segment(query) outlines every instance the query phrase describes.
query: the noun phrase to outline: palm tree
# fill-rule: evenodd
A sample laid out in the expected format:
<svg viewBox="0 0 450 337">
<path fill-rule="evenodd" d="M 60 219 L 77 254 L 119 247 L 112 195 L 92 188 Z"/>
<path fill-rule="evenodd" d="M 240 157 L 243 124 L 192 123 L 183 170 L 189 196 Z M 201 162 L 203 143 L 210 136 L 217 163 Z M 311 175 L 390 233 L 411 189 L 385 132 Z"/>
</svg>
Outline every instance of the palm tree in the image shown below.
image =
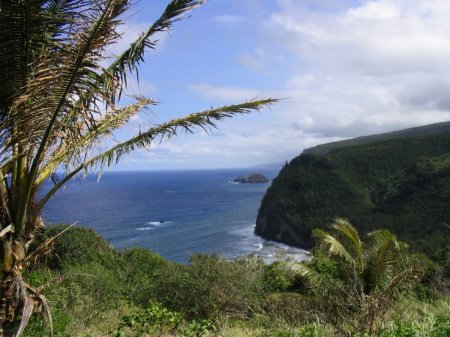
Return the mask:
<svg viewBox="0 0 450 337">
<path fill-rule="evenodd" d="M 368 234 L 367 239 L 363 241 L 354 227 L 345 219 L 337 218 L 331 226 L 331 232 L 321 229 L 314 229 L 313 234 L 317 241 L 315 256 L 324 256 L 335 269 L 333 273 L 321 273 L 314 266 L 315 261 L 298 264 L 291 263 L 290 268 L 300 275 L 313 295 L 313 299 L 320 315 L 334 326 L 342 335 L 375 334 L 379 332 L 382 327 L 384 315 L 391 309 L 399 289 L 415 282 L 420 271 L 418 266 L 409 263 L 406 254 L 408 247 L 405 243 L 399 242 L 393 234 L 387 229 L 378 230 Z"/>
<path fill-rule="evenodd" d="M 46 306 L 45 299 L 22 279 L 22 272 L 27 254 L 27 248 L 37 230 L 43 225 L 40 213 L 45 204 L 57 190 L 78 173 L 99 170 L 116 163 L 126 154 L 135 149 L 150 147 L 153 142 L 167 139 L 181 131 L 190 132 L 197 126 L 208 131 L 221 119 L 257 110 L 276 102 L 272 99 L 255 100 L 203 111 L 154 126 L 102 152 L 99 146 L 116 130 L 129 121 L 131 117 L 158 102 L 141 96 L 133 98 L 133 103 L 119 107 L 121 96 L 130 75 L 137 73 L 139 65 L 143 62 L 145 50 L 155 48 L 157 41 L 154 37 L 156 33 L 167 31 L 189 11 L 203 4 L 207 0 L 172 0 L 160 17 L 135 39 L 125 51 L 116 57 L 105 67 L 106 48 L 117 42 L 120 36 L 117 30 L 123 16 L 131 7 L 131 0 L 1 0 L 0 6 L 0 226 L 2 277 L 0 288 L 0 336 L 19 335 L 30 316 L 36 303 Z M 38 196 L 39 187 L 50 178 L 54 181 L 54 186 L 46 195 Z M 55 171 L 65 169 L 64 177 L 58 177 Z"/>
</svg>

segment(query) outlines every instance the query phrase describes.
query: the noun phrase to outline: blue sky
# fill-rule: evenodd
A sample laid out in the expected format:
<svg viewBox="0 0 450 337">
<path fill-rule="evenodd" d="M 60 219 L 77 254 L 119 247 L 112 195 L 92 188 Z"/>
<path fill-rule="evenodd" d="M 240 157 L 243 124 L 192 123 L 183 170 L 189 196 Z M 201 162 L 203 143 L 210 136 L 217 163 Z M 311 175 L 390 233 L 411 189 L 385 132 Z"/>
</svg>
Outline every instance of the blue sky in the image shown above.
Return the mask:
<svg viewBox="0 0 450 337">
<path fill-rule="evenodd" d="M 308 0 L 211 0 L 190 13 L 190 17 L 176 23 L 170 34 L 162 34 L 157 49 L 146 54 L 146 61 L 141 68 L 139 85 L 133 80 L 127 91 L 131 94 L 142 94 L 161 102 L 148 113 L 143 113 L 118 133 L 117 138 L 123 138 L 157 123 L 211 107 L 242 102 L 249 99 L 270 97 L 287 98 L 283 102 L 261 112 L 224 121 L 209 136 L 200 130 L 196 134 L 182 135 L 151 147 L 151 151 L 138 151 L 125 158 L 115 170 L 185 169 L 243 167 L 292 159 L 305 148 L 326 142 L 448 120 L 450 116 L 450 2 L 446 0 L 385 0 L 363 1 Z M 126 46 L 162 12 L 168 0 L 141 0 L 136 2 L 131 14 L 125 18 L 123 39 L 113 51 L 118 52 Z"/>
</svg>

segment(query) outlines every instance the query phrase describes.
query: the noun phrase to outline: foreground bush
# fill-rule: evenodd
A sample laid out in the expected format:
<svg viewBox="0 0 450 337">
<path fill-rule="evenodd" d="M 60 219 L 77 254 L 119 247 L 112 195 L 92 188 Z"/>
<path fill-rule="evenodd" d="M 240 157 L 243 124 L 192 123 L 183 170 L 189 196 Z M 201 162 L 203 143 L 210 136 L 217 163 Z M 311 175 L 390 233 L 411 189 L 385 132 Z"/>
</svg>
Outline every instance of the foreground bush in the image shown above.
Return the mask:
<svg viewBox="0 0 450 337">
<path fill-rule="evenodd" d="M 77 264 L 81 265 L 94 262 L 102 264 L 109 263 L 118 256 L 118 252 L 105 240 L 101 237 L 93 230 L 85 227 L 77 226 L 72 226 L 70 229 L 68 225 L 57 225 L 47 227 L 45 230 L 38 233 L 30 248 L 30 255 L 33 256 L 33 252 L 41 245 L 45 243 L 45 241 L 58 236 L 44 252 L 35 257 L 32 262 L 32 267 L 55 269 L 62 269 L 64 265 L 73 265 Z"/>
<path fill-rule="evenodd" d="M 405 291 L 418 282 L 421 271 L 419 266 L 408 262 L 407 245 L 397 241 L 394 235 L 388 230 L 381 230 L 370 233 L 366 240 L 362 240 L 353 226 L 344 219 L 337 219 L 331 226 L 331 233 L 321 229 L 317 229 L 313 232 L 317 242 L 316 250 L 320 261 L 314 260 L 310 263 L 291 264 L 291 268 L 296 271 L 304 281 L 312 300 L 312 308 L 317 315 L 334 326 L 338 334 L 346 336 L 373 334 L 378 335 L 383 329 L 388 319 L 387 315 L 392 309 L 401 292 Z"/>
<path fill-rule="evenodd" d="M 59 337 L 136 336 L 155 336 L 290 337 L 336 337 L 336 331 L 353 336 L 376 337 L 382 332 L 382 337 L 444 337 L 448 333 L 450 317 L 450 302 L 438 289 L 432 288 L 434 272 L 442 269 L 441 265 L 430 261 L 422 255 L 409 256 L 404 250 L 397 251 L 391 237 L 383 251 L 390 254 L 379 255 L 379 266 L 386 265 L 385 274 L 379 267 L 377 276 L 380 281 L 390 275 L 396 280 L 405 280 L 396 284 L 386 301 L 380 301 L 382 311 L 376 313 L 376 324 L 384 328 L 370 334 L 363 316 L 367 314 L 353 296 L 365 294 L 365 304 L 371 304 L 374 296 L 393 283 L 387 278 L 377 286 L 361 287 L 371 279 L 370 273 L 358 273 L 357 261 L 353 262 L 330 253 L 327 244 L 316 249 L 313 260 L 304 264 L 311 274 L 321 280 L 314 289 L 310 281 L 298 277 L 282 263 L 267 265 L 257 258 L 225 260 L 216 256 L 194 255 L 188 265 L 172 263 L 146 249 L 137 248 L 118 251 L 91 230 L 74 226 L 59 237 L 45 258 L 39 258 L 30 270 L 26 272 L 26 278 L 33 287 L 44 285 L 41 289 L 51 304 L 55 335 Z M 395 278 L 402 268 L 407 268 L 411 262 L 425 264 L 430 271 L 422 286 L 435 290 L 436 297 L 418 297 L 417 278 Z M 49 335 L 48 327 L 41 318 L 33 318 L 25 336 L 36 337 Z M 37 244 L 59 233 L 66 226 L 54 226 L 42 233 Z M 366 241 L 362 241 L 363 252 L 371 246 Z M 393 259 L 392 252 L 400 253 L 401 260 Z M 365 259 L 365 268 L 374 267 Z"/>
<path fill-rule="evenodd" d="M 248 317 L 257 312 L 261 312 L 265 302 L 265 284 L 264 263 L 259 259 L 224 260 L 216 256 L 200 255 L 192 255 L 189 265 L 172 264 L 161 270 L 155 280 L 155 299 L 169 308 L 182 312 L 189 317 L 194 318 L 198 317 L 216 319 L 221 316 Z"/>
</svg>

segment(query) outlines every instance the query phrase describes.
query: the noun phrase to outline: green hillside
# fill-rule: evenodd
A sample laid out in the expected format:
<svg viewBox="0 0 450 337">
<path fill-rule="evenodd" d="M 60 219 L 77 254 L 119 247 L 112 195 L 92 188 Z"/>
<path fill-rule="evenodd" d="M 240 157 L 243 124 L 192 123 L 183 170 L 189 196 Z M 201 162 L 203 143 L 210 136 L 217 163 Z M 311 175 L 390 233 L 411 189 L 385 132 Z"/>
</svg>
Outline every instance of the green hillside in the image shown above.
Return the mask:
<svg viewBox="0 0 450 337">
<path fill-rule="evenodd" d="M 411 243 L 414 249 L 430 253 L 450 242 L 450 190 L 450 123 L 441 123 L 426 127 L 410 129 L 388 134 L 358 138 L 353 140 L 328 144 L 307 150 L 284 167 L 265 195 L 257 219 L 256 233 L 267 238 L 306 248 L 312 248 L 311 229 L 324 226 L 337 216 L 349 218 L 360 230 L 368 232 L 372 230 L 385 227 L 391 229 L 402 240 Z"/>
<path fill-rule="evenodd" d="M 442 122 L 428 125 L 410 128 L 396 131 L 359 137 L 345 140 L 328 143 L 305 149 L 302 154 L 326 155 L 332 150 L 339 148 L 365 144 L 382 141 L 399 139 L 413 137 L 431 136 L 438 134 L 450 133 L 450 122 Z"/>
</svg>

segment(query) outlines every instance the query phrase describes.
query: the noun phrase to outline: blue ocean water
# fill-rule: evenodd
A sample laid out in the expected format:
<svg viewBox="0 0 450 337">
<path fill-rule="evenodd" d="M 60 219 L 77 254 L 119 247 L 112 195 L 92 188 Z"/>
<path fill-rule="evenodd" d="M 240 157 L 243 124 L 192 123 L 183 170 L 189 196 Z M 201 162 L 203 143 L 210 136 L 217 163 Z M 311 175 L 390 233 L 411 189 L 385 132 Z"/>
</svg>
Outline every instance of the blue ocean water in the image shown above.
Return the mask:
<svg viewBox="0 0 450 337">
<path fill-rule="evenodd" d="M 187 262 L 191 254 L 198 253 L 215 253 L 227 258 L 233 258 L 251 253 L 257 253 L 269 260 L 281 249 L 290 254 L 302 254 L 301 250 L 292 249 L 284 245 L 261 239 L 253 233 L 258 209 L 262 198 L 270 183 L 262 184 L 233 184 L 232 180 L 237 176 L 250 174 L 251 170 L 237 169 L 233 170 L 205 170 L 187 171 L 107 172 L 99 179 L 94 175 L 72 180 L 50 200 L 43 212 L 44 221 L 48 224 L 63 223 L 77 223 L 94 229 L 117 248 L 146 247 L 170 260 L 178 262 Z M 257 169 L 271 180 L 278 174 L 278 169 Z"/>
</svg>

